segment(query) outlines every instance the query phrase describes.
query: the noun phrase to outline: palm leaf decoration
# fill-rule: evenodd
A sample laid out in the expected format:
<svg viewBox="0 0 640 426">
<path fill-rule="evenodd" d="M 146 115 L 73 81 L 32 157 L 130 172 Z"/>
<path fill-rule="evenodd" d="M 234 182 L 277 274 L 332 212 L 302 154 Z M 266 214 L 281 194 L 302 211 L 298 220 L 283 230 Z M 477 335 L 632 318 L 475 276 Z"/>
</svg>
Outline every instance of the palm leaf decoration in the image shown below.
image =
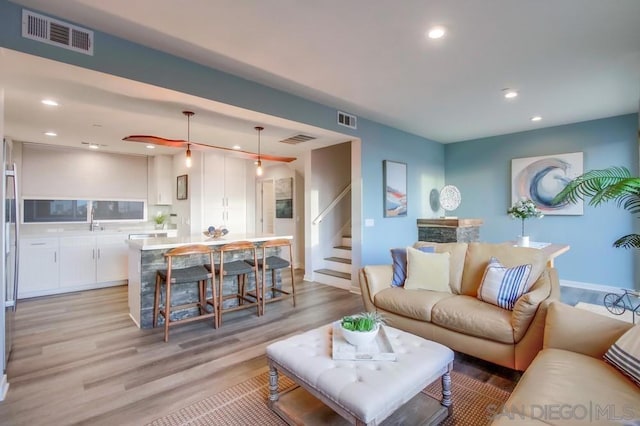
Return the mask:
<svg viewBox="0 0 640 426">
<path fill-rule="evenodd" d="M 605 169 L 589 171 L 571 181 L 553 200 L 553 205 L 564 203 L 575 203 L 586 198 L 590 198 L 589 205 L 596 206 L 609 201 L 614 201 L 621 207 L 633 214 L 640 214 L 640 178 L 632 176 L 629 170 L 624 167 L 613 166 Z M 614 247 L 633 248 L 640 248 L 640 234 L 630 234 L 620 238 L 613 243 Z"/>
</svg>

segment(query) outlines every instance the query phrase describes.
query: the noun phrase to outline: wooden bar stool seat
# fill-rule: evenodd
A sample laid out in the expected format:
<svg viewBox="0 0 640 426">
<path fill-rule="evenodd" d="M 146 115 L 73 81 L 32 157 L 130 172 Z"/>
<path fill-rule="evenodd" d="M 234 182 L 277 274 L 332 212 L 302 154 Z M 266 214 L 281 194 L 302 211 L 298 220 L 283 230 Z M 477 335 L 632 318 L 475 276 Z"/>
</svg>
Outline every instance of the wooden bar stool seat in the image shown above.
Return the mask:
<svg viewBox="0 0 640 426">
<path fill-rule="evenodd" d="M 293 301 L 293 305 L 295 308 L 295 283 L 293 261 L 291 240 L 287 239 L 276 239 L 278 240 L 265 241 L 262 247 L 262 257 L 256 261 L 259 269 L 262 273 L 262 311 L 264 315 L 265 304 L 291 297 Z M 289 268 L 291 283 L 291 291 L 287 291 L 276 286 L 276 271 L 285 268 Z M 272 255 L 267 256 L 269 250 L 277 247 L 288 247 L 290 261 L 280 256 Z M 269 287 L 266 286 L 266 272 L 271 271 L 271 283 Z M 266 299 L 267 291 L 271 291 L 271 298 Z M 251 259 L 246 262 L 252 264 Z"/>
<path fill-rule="evenodd" d="M 222 313 L 227 312 L 256 307 L 257 316 L 261 316 L 260 296 L 259 298 L 260 288 L 258 282 L 258 273 L 255 265 L 257 257 L 256 248 L 253 243 L 246 241 L 241 241 L 223 245 L 219 247 L 218 251 L 219 255 L 219 264 L 213 263 L 215 274 L 218 275 L 218 301 L 217 305 L 218 315 L 218 324 L 222 325 Z M 255 280 L 255 287 L 259 297 L 249 297 L 247 293 L 247 276 L 253 271 Z M 224 277 L 236 277 L 237 283 L 236 290 L 232 293 L 224 294 Z M 242 259 L 234 259 L 226 260 L 225 258 L 232 258 L 235 254 L 241 252 L 245 254 L 250 253 L 253 265 Z M 224 301 L 230 299 L 237 299 L 237 305 L 224 308 Z M 205 265 L 210 272 L 211 270 L 211 265 Z"/>
<path fill-rule="evenodd" d="M 168 342 L 170 327 L 179 323 L 183 323 L 210 318 L 214 318 L 214 327 L 218 329 L 218 314 L 217 305 L 207 300 L 207 282 L 211 281 L 212 300 L 216 301 L 216 294 L 215 277 L 203 264 L 181 268 L 174 268 L 174 258 L 195 255 L 209 255 L 209 262 L 213 262 L 213 252 L 205 245 L 189 245 L 172 249 L 164 254 L 167 264 L 167 269 L 158 270 L 156 274 L 153 326 L 157 326 L 159 316 L 162 315 L 164 319 L 164 341 Z M 172 286 L 187 283 L 198 283 L 198 301 L 172 306 Z M 196 307 L 201 315 L 179 319 L 171 319 L 171 312 L 186 309 Z M 164 306 L 160 306 L 163 284 L 166 289 L 165 293 Z M 212 311 L 207 310 L 208 305 L 212 306 Z"/>
</svg>

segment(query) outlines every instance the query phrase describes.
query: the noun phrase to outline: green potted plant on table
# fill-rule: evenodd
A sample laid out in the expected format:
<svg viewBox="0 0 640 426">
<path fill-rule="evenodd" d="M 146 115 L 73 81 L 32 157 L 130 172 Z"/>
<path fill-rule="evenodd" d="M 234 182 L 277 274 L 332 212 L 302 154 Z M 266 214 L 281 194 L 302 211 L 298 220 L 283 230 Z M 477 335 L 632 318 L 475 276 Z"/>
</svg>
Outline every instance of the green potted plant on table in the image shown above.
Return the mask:
<svg viewBox="0 0 640 426">
<path fill-rule="evenodd" d="M 544 216 L 533 201 L 529 199 L 521 199 L 515 203 L 512 207 L 507 210 L 507 212 L 513 219 L 521 219 L 521 234 L 518 238 L 517 245 L 526 247 L 529 246 L 529 237 L 525 233 L 525 220 L 531 218 L 541 218 Z"/>
<path fill-rule="evenodd" d="M 363 312 L 356 315 L 343 317 L 341 321 L 341 330 L 347 342 L 355 346 L 362 346 L 367 344 L 374 340 L 377 335 L 380 326 L 383 322 L 382 316 L 376 312 Z"/>
<path fill-rule="evenodd" d="M 154 217 L 155 227 L 157 229 L 162 229 L 164 228 L 164 224 L 168 216 L 162 212 L 158 212 Z"/>
<path fill-rule="evenodd" d="M 605 169 L 589 171 L 574 179 L 554 198 L 553 203 L 561 203 L 566 202 L 575 203 L 586 198 L 590 198 L 589 205 L 596 206 L 609 201 L 616 201 L 618 205 L 631 213 L 636 215 L 640 213 L 640 177 L 633 177 L 629 170 L 624 167 L 613 166 Z M 634 248 L 640 248 L 640 234 L 629 234 L 619 238 L 613 243 L 613 247 Z"/>
</svg>

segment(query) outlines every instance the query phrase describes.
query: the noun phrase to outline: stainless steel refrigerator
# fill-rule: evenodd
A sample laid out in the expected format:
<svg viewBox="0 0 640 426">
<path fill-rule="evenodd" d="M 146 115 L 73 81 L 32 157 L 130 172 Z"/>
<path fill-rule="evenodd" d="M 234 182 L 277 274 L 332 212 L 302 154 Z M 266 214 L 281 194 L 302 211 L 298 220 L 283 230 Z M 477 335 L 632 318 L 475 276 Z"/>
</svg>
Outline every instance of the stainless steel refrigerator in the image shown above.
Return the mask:
<svg viewBox="0 0 640 426">
<path fill-rule="evenodd" d="M 14 318 L 17 306 L 18 284 L 18 260 L 19 220 L 18 211 L 19 207 L 17 169 L 12 157 L 12 142 L 4 138 L 2 150 L 2 166 L 3 172 L 2 199 L 0 215 L 3 219 L 3 225 L 0 231 L 0 241 L 3 255 L 0 264 L 0 276 L 2 295 L 3 309 L 0 309 L 0 346 L 2 373 L 0 380 L 0 401 L 5 398 L 9 386 L 7 379 L 7 366 L 12 347 L 14 327 Z"/>
</svg>

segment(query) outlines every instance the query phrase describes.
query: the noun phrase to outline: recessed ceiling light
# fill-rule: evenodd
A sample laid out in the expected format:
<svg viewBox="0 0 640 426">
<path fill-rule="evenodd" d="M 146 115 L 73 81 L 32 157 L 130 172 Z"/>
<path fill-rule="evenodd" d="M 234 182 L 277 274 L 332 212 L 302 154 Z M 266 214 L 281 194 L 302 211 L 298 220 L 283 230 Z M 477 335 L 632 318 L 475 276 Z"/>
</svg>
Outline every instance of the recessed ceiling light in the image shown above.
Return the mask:
<svg viewBox="0 0 640 426">
<path fill-rule="evenodd" d="M 440 26 L 438 26 L 431 28 L 427 33 L 427 37 L 433 39 L 438 39 L 442 38 L 445 34 L 446 32 L 445 28 Z"/>
<path fill-rule="evenodd" d="M 241 146 L 237 145 L 235 145 L 231 148 L 235 150 L 240 150 L 241 148 Z"/>
<path fill-rule="evenodd" d="M 100 147 L 96 144 L 92 144 L 94 143 L 90 144 L 89 143 L 89 148 L 93 149 L 97 149 Z"/>
<path fill-rule="evenodd" d="M 49 99 L 43 99 L 41 102 L 42 104 L 50 106 L 58 106 L 59 104 L 55 100 Z"/>
<path fill-rule="evenodd" d="M 153 145 L 146 145 L 146 148 L 149 149 L 155 149 L 155 146 Z"/>
<path fill-rule="evenodd" d="M 540 116 L 534 116 L 529 119 L 533 122 L 541 121 L 542 119 L 542 117 Z"/>
<path fill-rule="evenodd" d="M 52 131 L 48 131 L 44 133 L 47 136 L 53 137 L 57 136 L 57 133 Z"/>
<path fill-rule="evenodd" d="M 518 96 L 518 92 L 514 90 L 510 89 L 503 89 L 503 96 L 507 99 L 512 99 Z"/>
</svg>

